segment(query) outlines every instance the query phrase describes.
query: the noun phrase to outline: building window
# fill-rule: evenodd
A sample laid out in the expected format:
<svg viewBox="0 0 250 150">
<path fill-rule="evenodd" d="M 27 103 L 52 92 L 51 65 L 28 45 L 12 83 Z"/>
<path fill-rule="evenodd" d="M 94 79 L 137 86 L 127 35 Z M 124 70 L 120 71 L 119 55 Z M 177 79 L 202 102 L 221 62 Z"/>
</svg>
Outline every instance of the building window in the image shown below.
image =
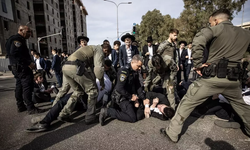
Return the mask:
<svg viewBox="0 0 250 150">
<path fill-rule="evenodd" d="M 7 9 L 5 0 L 1 0 L 2 10 L 3 12 L 7 13 Z"/>
<path fill-rule="evenodd" d="M 27 2 L 27 9 L 31 10 L 30 9 L 30 5 L 28 1 Z"/>
<path fill-rule="evenodd" d="M 49 15 L 47 15 L 47 21 L 49 21 Z"/>
<path fill-rule="evenodd" d="M 30 24 L 32 21 L 31 20 L 31 16 L 28 17 L 29 19 Z"/>
<path fill-rule="evenodd" d="M 53 24 L 55 24 L 55 20 L 53 18 Z"/>
<path fill-rule="evenodd" d="M 58 28 L 59 26 L 59 21 L 58 23 Z"/>
<path fill-rule="evenodd" d="M 7 32 L 9 30 L 8 23 L 9 22 L 4 20 L 4 28 Z"/>
<path fill-rule="evenodd" d="M 55 37 L 54 41 L 55 39 L 55 43 L 57 43 L 57 39 Z"/>
<path fill-rule="evenodd" d="M 56 33 L 56 29 L 54 27 L 54 35 Z"/>
<path fill-rule="evenodd" d="M 50 33 L 50 26 L 48 26 L 48 30 Z"/>
<path fill-rule="evenodd" d="M 54 9 L 52 7 L 52 14 L 54 14 Z"/>
<path fill-rule="evenodd" d="M 48 11 L 48 4 L 46 4 L 46 8 Z"/>
<path fill-rule="evenodd" d="M 19 0 L 16 0 L 16 3 L 19 3 Z"/>
<path fill-rule="evenodd" d="M 53 0 L 51 0 L 51 4 L 53 4 Z"/>
<path fill-rule="evenodd" d="M 35 49 L 35 45 L 36 44 L 32 43 L 32 49 Z"/>
<path fill-rule="evenodd" d="M 58 4 L 56 2 L 56 7 L 58 10 Z"/>
<path fill-rule="evenodd" d="M 57 13 L 57 17 L 59 18 L 59 13 Z"/>
<path fill-rule="evenodd" d="M 20 19 L 21 19 L 20 16 L 20 12 L 21 11 L 17 10 L 17 18 Z"/>
</svg>

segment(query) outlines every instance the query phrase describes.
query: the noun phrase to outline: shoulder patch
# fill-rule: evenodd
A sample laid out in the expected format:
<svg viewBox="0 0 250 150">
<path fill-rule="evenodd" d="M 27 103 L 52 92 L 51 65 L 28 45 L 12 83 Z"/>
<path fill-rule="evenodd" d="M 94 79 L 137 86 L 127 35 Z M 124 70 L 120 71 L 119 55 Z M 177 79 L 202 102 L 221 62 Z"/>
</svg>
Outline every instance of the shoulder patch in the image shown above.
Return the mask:
<svg viewBox="0 0 250 150">
<path fill-rule="evenodd" d="M 127 74 L 127 72 L 125 71 L 120 71 L 123 73 Z"/>
<path fill-rule="evenodd" d="M 14 41 L 14 45 L 17 47 L 19 47 L 23 44 L 22 43 L 18 41 Z"/>
<path fill-rule="evenodd" d="M 124 74 L 120 74 L 120 81 L 123 82 L 126 78 L 127 76 Z"/>
</svg>

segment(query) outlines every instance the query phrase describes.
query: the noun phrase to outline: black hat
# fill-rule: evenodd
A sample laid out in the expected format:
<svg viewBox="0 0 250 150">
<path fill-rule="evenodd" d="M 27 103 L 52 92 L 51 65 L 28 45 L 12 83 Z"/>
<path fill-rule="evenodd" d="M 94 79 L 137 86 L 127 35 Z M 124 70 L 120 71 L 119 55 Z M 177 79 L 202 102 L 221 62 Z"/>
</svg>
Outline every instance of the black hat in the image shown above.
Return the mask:
<svg viewBox="0 0 250 150">
<path fill-rule="evenodd" d="M 89 42 L 89 38 L 85 36 L 79 36 L 77 39 L 77 40 L 80 45 L 80 40 L 83 39 L 87 41 L 88 42 Z"/>
<path fill-rule="evenodd" d="M 187 42 L 185 41 L 181 41 L 180 40 L 179 45 L 182 43 L 186 46 L 187 46 Z"/>
<path fill-rule="evenodd" d="M 133 42 L 135 39 L 136 38 L 132 35 L 128 33 L 124 35 L 121 37 L 122 42 L 123 41 L 124 42 L 126 38 L 130 38 Z"/>
<path fill-rule="evenodd" d="M 153 41 L 152 36 L 147 37 L 147 40 L 145 40 L 149 43 L 151 43 Z"/>
</svg>

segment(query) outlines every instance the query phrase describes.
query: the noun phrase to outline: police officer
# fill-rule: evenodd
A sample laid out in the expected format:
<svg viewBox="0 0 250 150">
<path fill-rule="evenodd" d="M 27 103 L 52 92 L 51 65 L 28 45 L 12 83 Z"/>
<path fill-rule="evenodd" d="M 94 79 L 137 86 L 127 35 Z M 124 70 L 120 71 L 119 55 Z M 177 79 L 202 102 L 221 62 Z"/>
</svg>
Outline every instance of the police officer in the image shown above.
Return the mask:
<svg viewBox="0 0 250 150">
<path fill-rule="evenodd" d="M 104 77 L 104 58 L 108 56 L 111 51 L 111 47 L 107 44 L 103 44 L 102 46 L 98 45 L 99 46 L 90 46 L 82 47 L 75 52 L 69 56 L 62 69 L 65 77 L 74 91 L 63 110 L 60 112 L 59 116 L 64 118 L 68 117 L 73 110 L 76 104 L 78 98 L 84 91 L 88 96 L 88 106 L 87 113 L 85 119 L 86 124 L 94 123 L 95 119 L 95 105 L 97 101 L 98 91 L 96 83 L 96 76 L 99 80 L 103 90 L 105 86 L 104 81 L 103 75 Z M 97 72 L 93 72 L 95 66 L 101 69 Z"/>
<path fill-rule="evenodd" d="M 27 26 L 23 26 L 21 25 L 18 30 L 18 34 L 11 36 L 8 40 L 6 44 L 6 48 L 10 63 L 9 69 L 11 70 L 16 80 L 16 84 L 15 95 L 17 103 L 18 111 L 18 112 L 22 112 L 28 109 L 28 113 L 31 114 L 40 113 L 45 111 L 39 109 L 35 107 L 33 102 L 32 102 L 33 80 L 33 74 L 32 70 L 35 69 L 35 65 L 30 56 L 29 51 L 26 45 L 26 39 L 30 38 L 31 31 L 29 27 Z"/>
<path fill-rule="evenodd" d="M 239 69 L 237 63 L 239 63 L 247 49 L 250 43 L 250 31 L 243 29 L 240 27 L 236 27 L 229 21 L 230 13 L 227 9 L 221 9 L 216 11 L 211 15 L 209 19 L 209 23 L 211 27 L 204 28 L 198 33 L 196 35 L 193 41 L 193 61 L 196 72 L 202 76 L 200 79 L 198 79 L 191 84 L 186 94 L 181 101 L 178 107 L 175 115 L 172 119 L 169 125 L 166 129 L 162 128 L 161 133 L 165 135 L 169 138 L 174 142 L 178 142 L 178 136 L 181 132 L 184 122 L 193 110 L 197 106 L 204 102 L 208 97 L 215 94 L 220 93 L 226 97 L 229 101 L 233 108 L 241 118 L 245 125 L 245 129 L 248 135 L 250 135 L 250 106 L 245 103 L 242 98 L 240 83 L 238 79 L 239 75 Z M 204 64 L 201 63 L 203 58 L 203 51 L 206 46 L 208 46 L 208 50 L 209 52 L 207 62 Z M 210 68 L 212 71 L 210 74 L 201 72 L 203 68 L 204 69 Z M 211 69 L 211 65 L 215 66 L 215 69 L 213 66 Z M 202 78 L 205 76 L 206 74 L 206 78 Z M 214 71 L 216 72 L 214 75 Z M 226 57 L 223 59 L 221 58 Z"/>
<path fill-rule="evenodd" d="M 117 78 L 117 83 L 114 90 L 112 94 L 112 100 L 117 102 L 115 103 L 118 104 L 120 109 L 110 108 L 102 108 L 100 113 L 99 120 L 99 121 L 103 127 L 105 119 L 109 117 L 118 119 L 119 120 L 129 122 L 135 122 L 138 120 L 137 115 L 135 110 L 135 106 L 136 102 L 138 105 L 138 99 L 143 100 L 145 99 L 145 95 L 140 84 L 138 72 L 141 68 L 143 61 L 142 57 L 139 55 L 134 55 L 131 62 L 130 63 L 128 68 L 126 67 L 121 68 L 118 73 Z"/>
</svg>

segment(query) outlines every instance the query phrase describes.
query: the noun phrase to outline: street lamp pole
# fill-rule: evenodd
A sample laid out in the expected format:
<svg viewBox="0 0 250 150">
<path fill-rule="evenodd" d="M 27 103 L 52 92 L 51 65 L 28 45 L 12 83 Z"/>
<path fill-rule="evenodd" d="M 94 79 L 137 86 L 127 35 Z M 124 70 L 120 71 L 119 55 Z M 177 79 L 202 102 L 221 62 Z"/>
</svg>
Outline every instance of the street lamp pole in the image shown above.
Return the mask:
<svg viewBox="0 0 250 150">
<path fill-rule="evenodd" d="M 37 43 L 38 45 L 38 51 L 40 54 L 40 39 L 41 41 L 44 37 L 45 38 L 58 35 L 62 35 L 62 30 L 61 32 L 54 34 L 49 35 L 41 37 L 38 37 Z"/>
<path fill-rule="evenodd" d="M 132 4 L 132 2 L 122 2 L 118 4 L 115 3 L 115 2 L 108 0 L 103 0 L 109 2 L 110 2 L 116 5 L 117 9 L 117 40 L 119 40 L 119 33 L 118 20 L 118 9 L 119 5 L 124 4 Z"/>
</svg>

